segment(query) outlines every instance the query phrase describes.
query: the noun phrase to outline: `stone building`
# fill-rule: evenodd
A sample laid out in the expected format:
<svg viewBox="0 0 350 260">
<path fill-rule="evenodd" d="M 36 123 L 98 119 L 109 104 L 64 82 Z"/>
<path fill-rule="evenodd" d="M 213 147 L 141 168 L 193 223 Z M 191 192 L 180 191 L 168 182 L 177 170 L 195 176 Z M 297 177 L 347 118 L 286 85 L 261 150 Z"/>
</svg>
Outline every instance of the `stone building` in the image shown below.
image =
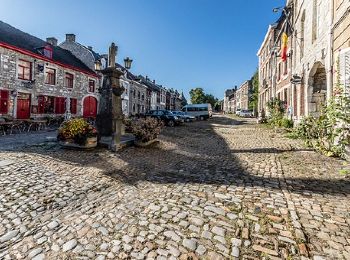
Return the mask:
<svg viewBox="0 0 350 260">
<path fill-rule="evenodd" d="M 233 100 L 235 100 L 235 93 L 237 89 L 237 87 L 236 87 L 232 89 L 229 89 L 225 90 L 223 106 L 223 109 L 224 113 L 234 113 L 235 111 L 235 101 L 233 107 Z"/>
<path fill-rule="evenodd" d="M 332 27 L 331 29 L 333 37 L 331 44 L 331 48 L 333 49 L 331 60 L 332 60 L 334 74 L 333 79 L 332 85 L 334 86 L 338 84 L 343 88 L 346 93 L 350 94 L 350 1 L 340 0 L 334 0 L 332 8 L 333 12 L 332 19 L 333 17 Z"/>
<path fill-rule="evenodd" d="M 72 53 L 79 59 L 87 66 L 92 70 L 93 70 L 102 77 L 104 76 L 98 71 L 106 68 L 108 61 L 108 55 L 104 54 L 101 55 L 93 50 L 93 47 L 87 45 L 87 47 L 80 43 L 76 41 L 76 34 L 66 34 L 66 40 L 59 45 L 60 47 L 70 51 Z M 120 79 L 120 84 L 126 89 L 122 95 L 122 106 L 123 114 L 127 116 L 132 113 L 130 105 L 130 99 L 129 95 L 131 92 L 131 88 L 134 79 L 129 75 L 124 67 L 116 62 L 116 68 L 125 73 Z M 98 98 L 99 94 L 97 92 L 95 98 Z M 102 85 L 102 79 L 101 82 Z"/>
<path fill-rule="evenodd" d="M 130 76 L 131 81 L 129 107 L 130 105 L 130 115 L 142 115 L 146 113 L 147 101 L 147 86 L 144 84 L 142 82 L 139 78 L 130 73 L 131 78 Z"/>
<path fill-rule="evenodd" d="M 294 94 L 296 97 L 296 106 L 294 118 L 298 120 L 305 115 L 318 115 L 327 98 L 332 95 L 332 80 L 333 76 L 332 65 L 330 58 L 332 51 L 330 44 L 331 40 L 331 28 L 332 20 L 331 1 L 327 0 L 321 0 L 299 1 L 294 0 L 287 3 L 293 5 L 293 18 L 294 40 L 293 59 L 292 63 L 293 69 L 293 76 L 302 79 L 300 83 L 295 84 Z"/>
<path fill-rule="evenodd" d="M 252 85 L 251 80 L 247 80 L 242 84 L 236 92 L 237 100 L 237 108 L 239 108 L 242 110 L 248 110 L 249 108 L 251 95 L 252 93 Z"/>
<path fill-rule="evenodd" d="M 333 20 L 333 16 L 337 15 L 336 11 L 340 12 L 344 5 L 344 1 L 314 0 L 307 1 L 287 0 L 286 6 L 282 11 L 280 19 L 274 24 L 269 26 L 268 32 L 258 52 L 259 60 L 259 110 L 266 109 L 266 104 L 270 98 L 277 97 L 285 103 L 289 116 L 297 121 L 306 115 L 318 115 L 326 101 L 332 94 L 334 62 L 333 55 L 333 29 L 335 33 Z M 281 38 L 282 32 L 286 32 L 288 36 L 288 44 L 287 57 L 285 61 L 281 61 Z M 339 6 L 337 10 L 332 11 L 333 2 Z M 350 22 L 345 23 L 345 28 L 343 24 L 343 28 L 338 31 L 345 31 Z M 341 28 L 340 23 L 337 28 Z M 288 26 L 286 30 L 286 22 Z"/>
<path fill-rule="evenodd" d="M 273 69 L 274 67 L 276 48 L 274 48 L 277 31 L 276 28 L 277 24 L 270 24 L 264 39 L 259 50 L 258 51 L 257 55 L 259 59 L 259 94 L 258 111 L 266 111 L 267 109 L 266 105 L 269 100 L 273 97 L 275 92 L 273 87 L 274 83 L 274 77 L 273 73 L 275 73 Z"/>
<path fill-rule="evenodd" d="M 70 112 L 74 116 L 95 117 L 97 112 L 98 97 L 95 95 L 100 85 L 100 77 L 92 70 L 77 58 L 70 52 L 58 46 L 56 38 L 50 37 L 45 41 L 23 32 L 1 21 L 0 22 L 0 115 L 6 115 L 21 119 L 27 119 L 33 117 L 60 116 Z"/>
</svg>

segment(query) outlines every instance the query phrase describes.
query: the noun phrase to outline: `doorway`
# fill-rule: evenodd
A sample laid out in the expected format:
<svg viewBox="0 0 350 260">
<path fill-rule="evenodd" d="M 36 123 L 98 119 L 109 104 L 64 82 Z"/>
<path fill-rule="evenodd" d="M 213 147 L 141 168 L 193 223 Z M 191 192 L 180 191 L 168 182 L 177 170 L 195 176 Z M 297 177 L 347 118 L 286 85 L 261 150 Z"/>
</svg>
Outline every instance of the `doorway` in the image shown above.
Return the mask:
<svg viewBox="0 0 350 260">
<path fill-rule="evenodd" d="M 31 96 L 30 94 L 22 93 L 18 93 L 17 100 L 17 119 L 29 119 L 30 117 L 30 106 Z"/>
</svg>

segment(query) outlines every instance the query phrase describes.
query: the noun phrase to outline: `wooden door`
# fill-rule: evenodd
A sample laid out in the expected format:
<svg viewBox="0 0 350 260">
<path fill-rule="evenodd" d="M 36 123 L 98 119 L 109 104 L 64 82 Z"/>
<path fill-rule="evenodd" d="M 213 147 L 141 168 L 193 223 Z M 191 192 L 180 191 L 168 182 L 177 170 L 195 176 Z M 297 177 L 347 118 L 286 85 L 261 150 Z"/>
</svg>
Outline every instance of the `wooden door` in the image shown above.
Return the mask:
<svg viewBox="0 0 350 260">
<path fill-rule="evenodd" d="M 83 104 L 83 117 L 88 118 L 92 117 L 95 118 L 97 114 L 97 102 L 96 98 L 92 97 L 93 96 L 89 96 L 85 98 Z"/>
<path fill-rule="evenodd" d="M 19 93 L 17 97 L 17 118 L 20 119 L 29 119 L 30 117 L 30 99 L 31 95 L 29 94 Z"/>
</svg>

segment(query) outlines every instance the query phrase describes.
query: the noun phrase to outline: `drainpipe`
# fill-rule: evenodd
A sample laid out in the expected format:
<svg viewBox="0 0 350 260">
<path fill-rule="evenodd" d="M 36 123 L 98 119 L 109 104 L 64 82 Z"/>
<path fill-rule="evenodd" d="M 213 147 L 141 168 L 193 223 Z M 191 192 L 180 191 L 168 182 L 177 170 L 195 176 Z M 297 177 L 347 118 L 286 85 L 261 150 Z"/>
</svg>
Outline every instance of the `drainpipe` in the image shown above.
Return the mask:
<svg viewBox="0 0 350 260">
<path fill-rule="evenodd" d="M 330 1 L 331 9 L 330 7 L 331 12 L 331 16 L 329 36 L 329 43 L 328 60 L 329 64 L 328 69 L 329 77 L 328 75 L 327 86 L 327 100 L 328 100 L 332 97 L 333 93 L 333 84 L 334 84 L 333 80 L 333 76 L 334 70 L 333 71 L 334 66 L 333 61 L 334 57 L 333 53 L 334 45 L 333 39 L 334 19 L 334 1 Z"/>
</svg>

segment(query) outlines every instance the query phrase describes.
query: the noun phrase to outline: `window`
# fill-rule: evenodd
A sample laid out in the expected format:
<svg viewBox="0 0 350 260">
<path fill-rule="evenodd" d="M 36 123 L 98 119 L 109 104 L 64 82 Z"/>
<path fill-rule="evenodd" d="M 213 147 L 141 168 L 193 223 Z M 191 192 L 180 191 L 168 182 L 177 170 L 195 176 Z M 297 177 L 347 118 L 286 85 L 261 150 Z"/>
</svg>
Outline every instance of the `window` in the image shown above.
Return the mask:
<svg viewBox="0 0 350 260">
<path fill-rule="evenodd" d="M 46 68 L 46 74 L 45 83 L 51 85 L 55 85 L 56 79 L 56 70 L 51 68 Z"/>
<path fill-rule="evenodd" d="M 18 79 L 27 80 L 31 80 L 32 78 L 32 63 L 24 60 L 19 60 L 18 63 Z"/>
<path fill-rule="evenodd" d="M 277 80 L 280 80 L 281 78 L 281 63 L 278 64 L 278 69 Z"/>
<path fill-rule="evenodd" d="M 144 92 L 142 95 L 142 100 L 143 102 L 145 98 L 144 97 Z"/>
<path fill-rule="evenodd" d="M 8 105 L 9 91 L 5 90 L 0 90 L 0 113 L 4 114 L 8 113 Z"/>
<path fill-rule="evenodd" d="M 140 101 L 140 91 L 138 91 L 138 98 Z"/>
<path fill-rule="evenodd" d="M 91 92 L 95 92 L 95 81 L 93 80 L 89 80 L 89 87 L 88 91 Z"/>
<path fill-rule="evenodd" d="M 74 75 L 70 73 L 65 73 L 65 87 L 72 88 L 73 88 L 73 85 Z"/>
<path fill-rule="evenodd" d="M 136 98 L 136 92 L 137 91 L 133 90 L 133 98 Z"/>
<path fill-rule="evenodd" d="M 77 114 L 77 99 L 73 98 L 71 98 L 70 102 L 71 100 L 70 109 L 72 114 Z"/>
<path fill-rule="evenodd" d="M 287 75 L 288 71 L 288 59 L 283 63 L 284 67 L 284 71 L 283 75 Z"/>
<path fill-rule="evenodd" d="M 65 98 L 63 97 L 55 97 L 55 113 L 58 114 L 64 114 L 65 112 L 66 107 L 65 106 Z"/>
<path fill-rule="evenodd" d="M 51 96 L 38 96 L 38 113 L 41 114 L 47 114 L 54 113 L 54 110 L 55 98 Z"/>
</svg>

